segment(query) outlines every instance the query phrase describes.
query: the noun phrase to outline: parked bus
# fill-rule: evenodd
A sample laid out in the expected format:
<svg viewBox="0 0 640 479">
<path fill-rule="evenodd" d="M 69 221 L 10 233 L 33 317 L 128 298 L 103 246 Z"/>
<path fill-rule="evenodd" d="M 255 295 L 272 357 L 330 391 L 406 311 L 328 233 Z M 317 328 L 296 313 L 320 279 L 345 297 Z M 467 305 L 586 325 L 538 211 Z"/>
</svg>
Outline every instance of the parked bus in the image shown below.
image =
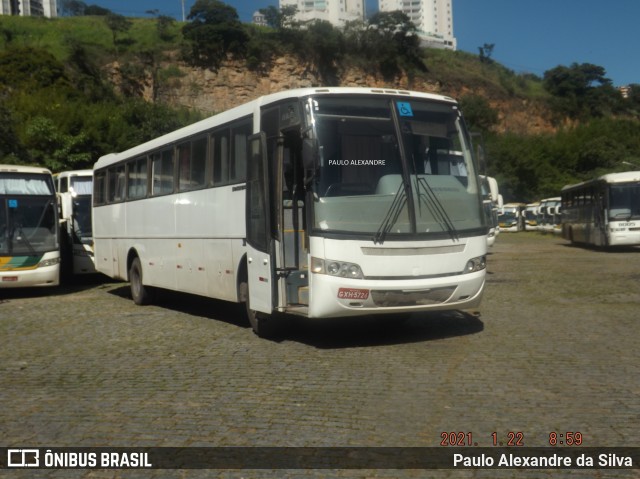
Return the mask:
<svg viewBox="0 0 640 479">
<path fill-rule="evenodd" d="M 599 246 L 640 245 L 640 171 L 631 171 L 604 175 L 596 179 L 573 185 L 566 186 L 561 190 L 563 214 L 562 236 L 573 243 L 581 243 Z"/>
<path fill-rule="evenodd" d="M 534 231 L 538 229 L 538 218 L 539 212 L 540 202 L 535 202 L 533 203 L 527 204 L 523 213 L 524 219 L 525 231 Z"/>
<path fill-rule="evenodd" d="M 40 286 L 55 286 L 59 284 L 60 255 L 59 250 L 59 226 L 57 202 L 53 179 L 50 171 L 43 168 L 23 166 L 0 165 L 0 288 L 6 288 Z"/>
<path fill-rule="evenodd" d="M 488 224 L 487 245 L 490 247 L 494 245 L 496 239 L 500 232 L 500 227 L 498 221 L 498 210 L 502 203 L 502 195 L 499 194 L 499 189 L 497 181 L 495 178 L 483 175 L 479 175 L 483 200 L 483 208 Z"/>
<path fill-rule="evenodd" d="M 91 203 L 93 176 L 93 170 L 64 171 L 53 176 L 60 201 L 61 233 L 61 270 L 64 278 L 66 276 L 96 273 L 94 263 L 91 209 Z"/>
<path fill-rule="evenodd" d="M 551 233 L 560 234 L 562 226 L 561 207 L 561 197 L 553 197 L 541 200 L 538 210 L 538 231 L 541 231 L 545 233 Z"/>
<path fill-rule="evenodd" d="M 521 203 L 506 203 L 498 211 L 498 223 L 500 231 L 511 232 L 518 232 L 524 230 L 524 216 L 525 204 Z"/>
<path fill-rule="evenodd" d="M 133 300 L 139 305 L 151 301 L 154 287 L 181 291 L 229 301 L 244 302 L 251 325 L 258 336 L 272 334 L 273 313 L 322 318 L 475 308 L 480 302 L 484 286 L 487 227 L 476 169 L 463 119 L 456 102 L 448 97 L 404 91 L 351 88 L 307 88 L 268 95 L 120 153 L 104 156 L 94 165 L 94 232 L 96 269 L 111 277 L 130 281 Z"/>
</svg>

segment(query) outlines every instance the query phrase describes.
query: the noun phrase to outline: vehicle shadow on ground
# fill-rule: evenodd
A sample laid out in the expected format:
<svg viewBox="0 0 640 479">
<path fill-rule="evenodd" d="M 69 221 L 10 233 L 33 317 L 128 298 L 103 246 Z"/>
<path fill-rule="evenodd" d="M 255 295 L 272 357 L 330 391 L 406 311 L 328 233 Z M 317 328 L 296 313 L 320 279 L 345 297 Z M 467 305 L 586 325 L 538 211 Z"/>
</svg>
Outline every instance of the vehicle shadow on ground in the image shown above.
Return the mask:
<svg viewBox="0 0 640 479">
<path fill-rule="evenodd" d="M 280 319 L 283 323 L 280 328 L 280 332 L 274 339 L 278 341 L 295 341 L 321 349 L 332 349 L 379 346 L 434 341 L 454 337 L 480 333 L 485 327 L 478 315 L 460 311 L 440 311 L 442 312 L 414 313 L 407 317 L 388 317 L 366 316 L 355 318 L 340 318 L 319 320 L 313 319 Z"/>
<path fill-rule="evenodd" d="M 292 316 L 278 316 L 273 318 L 276 323 L 275 333 L 267 340 L 278 343 L 293 341 L 323 349 L 361 347 L 432 341 L 478 333 L 484 330 L 484 325 L 478 315 L 460 311 L 443 311 L 441 312 L 416 313 L 403 317 L 386 316 L 382 317 L 368 316 L 353 318 L 338 318 L 318 320 Z M 223 322 L 246 329 L 247 334 L 253 335 L 244 311 L 244 305 L 166 290 L 155 290 L 153 305 L 177 312 Z M 109 291 L 108 293 L 131 300 L 129 286 L 122 286 Z"/>
<path fill-rule="evenodd" d="M 571 243 L 562 243 L 562 246 L 572 249 L 589 251 L 593 252 L 609 254 L 616 253 L 640 253 L 640 247 L 636 246 L 598 246 L 589 244 Z"/>
<path fill-rule="evenodd" d="M 103 275 L 96 273 L 76 277 L 71 281 L 62 282 L 59 286 L 45 287 L 4 288 L 0 288 L 0 302 L 18 299 L 45 297 L 54 297 L 74 294 L 94 288 L 105 283 L 116 282 Z"/>
<path fill-rule="evenodd" d="M 152 300 L 151 305 L 167 309 L 184 314 L 222 321 L 226 323 L 242 327 L 250 328 L 248 321 L 244 315 L 244 305 L 227 301 L 223 301 L 186 293 L 154 288 L 152 291 Z M 132 301 L 129 283 L 120 287 L 107 291 L 111 294 Z"/>
</svg>

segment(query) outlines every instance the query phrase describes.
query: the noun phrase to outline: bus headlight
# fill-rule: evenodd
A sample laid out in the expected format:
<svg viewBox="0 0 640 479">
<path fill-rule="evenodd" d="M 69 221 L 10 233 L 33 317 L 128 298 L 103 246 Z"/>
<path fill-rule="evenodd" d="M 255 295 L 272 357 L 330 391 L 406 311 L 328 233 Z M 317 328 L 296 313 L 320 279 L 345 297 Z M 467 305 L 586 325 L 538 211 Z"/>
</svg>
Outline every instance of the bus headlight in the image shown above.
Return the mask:
<svg viewBox="0 0 640 479">
<path fill-rule="evenodd" d="M 324 260 L 319 258 L 311 257 L 311 272 L 318 274 L 325 274 L 333 276 L 355 279 L 360 279 L 365 278 L 359 265 L 353 263 L 330 260 Z"/>
<path fill-rule="evenodd" d="M 53 266 L 60 263 L 60 259 L 61 258 L 57 257 L 55 258 L 47 259 L 40 262 L 39 261 L 38 267 L 44 267 Z"/>
<path fill-rule="evenodd" d="M 467 262 L 463 273 L 471 273 L 483 270 L 486 268 L 486 256 L 481 256 L 479 257 L 473 258 Z"/>
</svg>

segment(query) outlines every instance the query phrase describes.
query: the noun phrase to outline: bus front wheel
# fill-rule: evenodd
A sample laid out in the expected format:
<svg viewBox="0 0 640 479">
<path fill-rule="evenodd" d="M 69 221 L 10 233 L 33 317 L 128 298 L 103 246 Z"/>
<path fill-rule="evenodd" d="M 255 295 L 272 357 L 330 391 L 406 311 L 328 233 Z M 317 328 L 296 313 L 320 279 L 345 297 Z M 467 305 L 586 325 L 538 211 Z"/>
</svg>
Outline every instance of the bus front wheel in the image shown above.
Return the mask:
<svg viewBox="0 0 640 479">
<path fill-rule="evenodd" d="M 151 301 L 151 293 L 149 288 L 145 287 L 143 283 L 142 269 L 140 260 L 137 256 L 132 262 L 129 271 L 129 275 L 131 294 L 134 303 L 138 305 L 148 305 Z"/>
<path fill-rule="evenodd" d="M 254 310 L 250 307 L 248 283 L 242 282 L 239 287 L 240 291 L 240 299 L 244 302 L 246 310 L 246 316 L 254 333 L 261 338 L 271 338 L 275 335 L 276 331 L 275 325 L 272 316 Z"/>
</svg>

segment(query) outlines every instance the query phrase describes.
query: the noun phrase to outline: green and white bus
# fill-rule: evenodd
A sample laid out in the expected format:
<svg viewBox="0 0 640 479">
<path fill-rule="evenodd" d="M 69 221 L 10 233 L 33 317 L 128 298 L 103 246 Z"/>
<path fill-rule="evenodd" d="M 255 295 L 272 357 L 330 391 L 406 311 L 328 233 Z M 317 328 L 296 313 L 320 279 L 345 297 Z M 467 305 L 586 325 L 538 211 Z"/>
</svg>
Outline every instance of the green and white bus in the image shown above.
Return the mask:
<svg viewBox="0 0 640 479">
<path fill-rule="evenodd" d="M 52 175 L 49 170 L 37 167 L 5 165 L 0 165 L 0 288 L 55 286 L 59 285 L 60 262 L 58 205 Z"/>
</svg>

